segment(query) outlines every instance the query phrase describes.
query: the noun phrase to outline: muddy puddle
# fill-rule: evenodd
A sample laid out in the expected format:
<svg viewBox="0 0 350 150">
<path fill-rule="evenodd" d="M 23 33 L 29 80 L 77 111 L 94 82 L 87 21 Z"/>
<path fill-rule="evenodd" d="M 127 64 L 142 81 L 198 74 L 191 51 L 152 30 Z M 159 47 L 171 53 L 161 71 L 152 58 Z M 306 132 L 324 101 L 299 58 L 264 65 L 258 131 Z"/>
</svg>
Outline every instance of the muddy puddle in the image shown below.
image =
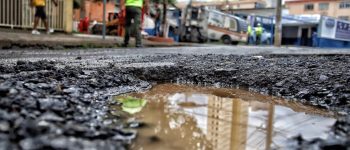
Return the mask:
<svg viewBox="0 0 350 150">
<path fill-rule="evenodd" d="M 266 96 L 241 90 L 231 89 L 203 88 L 170 84 L 158 85 L 144 93 L 132 93 L 127 95 L 130 96 L 147 100 L 147 102 L 142 109 L 137 110 L 134 114 L 130 115 L 130 119 L 136 119 L 146 124 L 143 127 L 138 129 L 139 133 L 136 141 L 130 149 L 141 150 L 200 150 L 204 149 L 223 150 L 245 150 L 284 149 L 288 144 L 287 139 L 300 134 L 306 139 L 319 138 L 327 138 L 327 133 L 336 120 L 332 113 L 310 107 L 294 102 L 290 102 L 273 97 Z M 127 96 L 125 95 L 113 97 L 116 99 Z"/>
</svg>

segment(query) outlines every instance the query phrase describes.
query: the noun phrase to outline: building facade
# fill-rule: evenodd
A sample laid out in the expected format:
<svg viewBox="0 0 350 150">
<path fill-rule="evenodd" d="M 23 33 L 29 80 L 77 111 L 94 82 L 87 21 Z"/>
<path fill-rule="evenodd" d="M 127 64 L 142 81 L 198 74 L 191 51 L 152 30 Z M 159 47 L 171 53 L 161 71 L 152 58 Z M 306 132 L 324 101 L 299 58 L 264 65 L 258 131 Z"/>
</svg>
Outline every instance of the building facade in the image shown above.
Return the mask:
<svg viewBox="0 0 350 150">
<path fill-rule="evenodd" d="M 246 9 L 263 8 L 267 5 L 266 4 L 265 0 L 213 0 L 203 1 L 193 0 L 192 2 L 192 6 L 198 7 L 201 6 L 207 6 L 211 8 L 220 10 L 239 9 Z M 176 4 L 176 6 L 180 8 L 185 8 L 183 7 L 187 6 L 188 2 L 181 2 L 181 1 Z"/>
<path fill-rule="evenodd" d="M 294 15 L 307 14 L 319 14 L 324 16 L 328 16 L 344 20 L 350 20 L 350 1 L 348 0 L 287 0 L 285 3 L 286 8 L 288 9 L 290 14 Z"/>
<path fill-rule="evenodd" d="M 246 149 L 247 145 L 248 131 L 248 120 L 249 114 L 248 110 L 249 106 L 249 103 L 240 99 L 223 98 L 215 96 L 208 96 L 208 117 L 207 138 L 210 142 L 212 146 L 212 149 L 223 150 L 242 150 Z"/>
<path fill-rule="evenodd" d="M 266 2 L 266 7 L 269 8 L 275 8 L 277 3 L 277 0 L 265 0 Z"/>
</svg>

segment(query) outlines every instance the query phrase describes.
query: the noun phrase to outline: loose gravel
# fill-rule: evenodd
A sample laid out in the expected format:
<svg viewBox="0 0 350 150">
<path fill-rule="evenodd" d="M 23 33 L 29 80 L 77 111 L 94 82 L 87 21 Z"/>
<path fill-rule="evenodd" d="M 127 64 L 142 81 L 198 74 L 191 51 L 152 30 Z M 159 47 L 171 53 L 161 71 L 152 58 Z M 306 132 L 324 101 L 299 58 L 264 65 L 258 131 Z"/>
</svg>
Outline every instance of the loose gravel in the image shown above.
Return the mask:
<svg viewBox="0 0 350 150">
<path fill-rule="evenodd" d="M 91 57 L 76 57 L 75 59 L 19 60 L 14 59 L 0 62 L 0 147 L 5 149 L 128 149 L 129 144 L 137 137 L 137 130 L 129 127 L 122 113 L 113 111 L 109 106 L 119 104 L 110 99 L 111 95 L 139 91 L 144 91 L 151 88 L 153 84 L 170 82 L 182 84 L 192 84 L 206 86 L 241 88 L 262 93 L 262 94 L 279 96 L 291 101 L 295 101 L 336 112 L 341 115 L 345 116 L 350 113 L 350 55 L 245 55 L 247 56 L 205 54 L 201 55 L 183 54 L 170 54 L 166 55 L 117 57 L 111 56 L 97 56 L 93 62 Z M 350 147 L 350 117 L 341 117 L 332 128 L 329 135 L 329 140 L 316 139 L 311 141 L 305 141 L 300 137 L 296 137 L 290 140 L 290 149 L 345 149 Z"/>
</svg>

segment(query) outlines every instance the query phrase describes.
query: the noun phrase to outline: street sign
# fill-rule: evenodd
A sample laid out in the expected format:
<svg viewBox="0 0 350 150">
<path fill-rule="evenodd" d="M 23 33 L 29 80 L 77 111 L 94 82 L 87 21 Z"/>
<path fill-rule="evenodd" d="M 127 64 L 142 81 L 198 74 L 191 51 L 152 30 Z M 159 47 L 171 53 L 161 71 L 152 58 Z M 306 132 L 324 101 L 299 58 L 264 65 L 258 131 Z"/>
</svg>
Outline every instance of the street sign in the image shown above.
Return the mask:
<svg viewBox="0 0 350 150">
<path fill-rule="evenodd" d="M 322 16 L 321 20 L 319 37 L 324 38 L 337 40 L 346 41 L 350 41 L 350 22 L 329 17 Z"/>
<path fill-rule="evenodd" d="M 339 21 L 337 23 L 336 29 L 335 38 L 339 39 L 343 39 L 348 40 L 350 41 L 350 24 L 349 22 Z"/>
</svg>

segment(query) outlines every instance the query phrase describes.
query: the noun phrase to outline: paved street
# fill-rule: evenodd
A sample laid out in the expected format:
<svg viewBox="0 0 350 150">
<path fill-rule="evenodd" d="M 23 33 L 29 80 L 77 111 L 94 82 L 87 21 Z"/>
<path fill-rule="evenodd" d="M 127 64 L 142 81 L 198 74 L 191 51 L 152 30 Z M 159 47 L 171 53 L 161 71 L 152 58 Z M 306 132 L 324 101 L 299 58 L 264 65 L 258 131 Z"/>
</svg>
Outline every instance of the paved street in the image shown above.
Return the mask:
<svg viewBox="0 0 350 150">
<path fill-rule="evenodd" d="M 98 0 L 0 0 L 0 150 L 183 150 L 350 150 L 350 0 L 235 0 L 217 1 L 213 0 L 199 1 L 186 0 L 162 1 L 128 0 L 124 1 Z M 130 41 L 125 44 L 123 36 L 130 37 Z M 270 43 L 283 46 L 276 47 Z"/>
<path fill-rule="evenodd" d="M 138 49 L 132 48 L 101 49 L 88 49 L 55 50 L 0 50 L 1 58 L 27 58 L 36 57 L 40 58 L 49 57 L 65 57 L 88 56 L 121 56 L 144 55 L 179 54 L 193 54 L 200 55 L 204 54 L 233 55 L 321 55 L 344 54 L 350 54 L 350 49 L 321 49 L 297 47 L 286 47 L 278 48 L 270 46 L 220 46 L 205 44 L 200 46 L 184 47 L 178 47 L 156 48 L 155 47 Z"/>
</svg>

